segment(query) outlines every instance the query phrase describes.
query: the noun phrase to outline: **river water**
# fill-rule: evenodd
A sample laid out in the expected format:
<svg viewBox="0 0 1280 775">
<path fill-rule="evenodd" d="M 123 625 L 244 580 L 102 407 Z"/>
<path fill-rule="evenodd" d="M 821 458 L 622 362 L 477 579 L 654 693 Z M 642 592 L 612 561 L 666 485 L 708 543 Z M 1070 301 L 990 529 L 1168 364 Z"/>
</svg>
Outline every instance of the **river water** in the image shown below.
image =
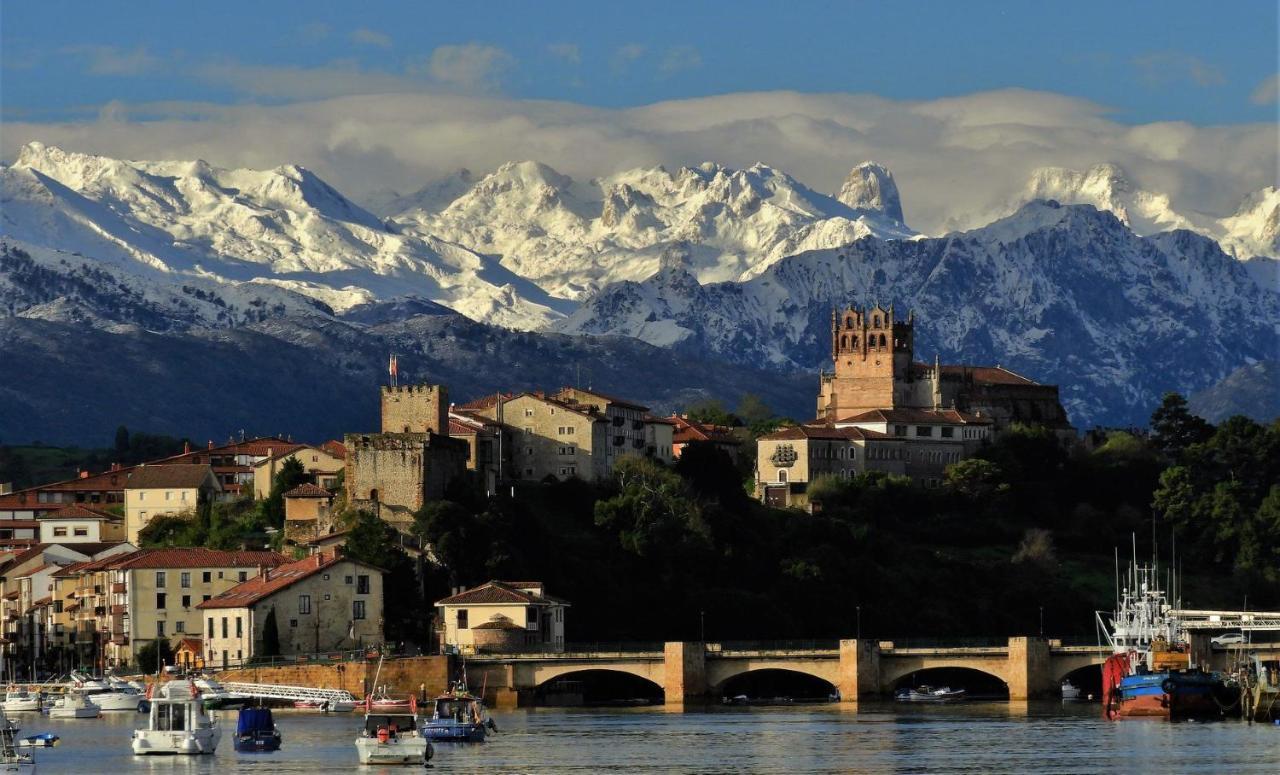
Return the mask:
<svg viewBox="0 0 1280 775">
<path fill-rule="evenodd" d="M 542 709 L 493 713 L 499 732 L 482 745 L 436 745 L 434 771 L 455 773 L 685 773 L 755 772 L 772 773 L 1142 773 L 1280 773 L 1280 726 L 1238 722 L 1172 723 L 1156 720 L 1102 721 L 1097 704 L 1025 703 L 998 702 L 926 707 L 862 703 L 856 712 L 837 705 L 668 711 L 660 707 L 623 709 Z M 26 734 L 49 730 L 62 737 L 58 748 L 36 750 L 39 775 L 144 772 L 165 773 L 276 773 L 407 772 L 421 769 L 358 766 L 353 742 L 360 714 L 324 715 L 283 710 L 275 714 L 284 737 L 284 747 L 274 754 L 238 754 L 231 745 L 235 711 L 221 713 L 226 730 L 214 757 L 133 757 L 129 747 L 130 731 L 146 717 L 118 712 L 96 720 L 54 720 L 30 714 L 12 714 Z"/>
</svg>

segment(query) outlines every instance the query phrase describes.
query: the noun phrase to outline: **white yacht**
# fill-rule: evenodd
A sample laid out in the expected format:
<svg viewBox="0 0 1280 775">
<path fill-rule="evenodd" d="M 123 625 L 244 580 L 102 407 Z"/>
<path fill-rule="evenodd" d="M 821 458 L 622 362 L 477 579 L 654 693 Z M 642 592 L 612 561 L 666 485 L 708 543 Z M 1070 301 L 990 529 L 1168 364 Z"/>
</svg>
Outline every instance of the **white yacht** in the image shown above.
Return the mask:
<svg viewBox="0 0 1280 775">
<path fill-rule="evenodd" d="M 48 715 L 52 718 L 98 718 L 101 714 L 101 708 L 95 703 L 83 692 L 74 689 L 68 691 L 49 708 Z"/>
<path fill-rule="evenodd" d="M 0 703 L 0 707 L 6 712 L 21 712 L 28 711 L 37 712 L 42 709 L 42 697 L 40 692 L 30 690 L 24 687 L 10 686 L 6 691 L 3 703 Z"/>
<path fill-rule="evenodd" d="M 165 684 L 152 694 L 148 728 L 133 731 L 132 748 L 135 755 L 157 754 L 180 755 L 213 754 L 223 732 L 216 718 L 205 711 L 198 690 L 193 682 L 185 680 L 173 680 Z"/>
<path fill-rule="evenodd" d="M 219 709 L 230 708 L 247 703 L 251 698 L 236 694 L 228 691 L 214 679 L 206 675 L 199 675 L 192 679 L 195 687 L 199 692 L 203 704 L 206 709 Z"/>
<path fill-rule="evenodd" d="M 425 765 L 433 755 L 433 749 L 418 726 L 416 712 L 402 713 L 370 713 L 365 715 L 364 724 L 355 741 L 360 764 L 392 764 Z"/>
<path fill-rule="evenodd" d="M 73 675 L 73 681 L 76 690 L 84 694 L 103 711 L 125 711 L 138 712 L 145 700 L 145 692 L 141 692 L 124 682 L 114 679 L 88 679 Z"/>
</svg>

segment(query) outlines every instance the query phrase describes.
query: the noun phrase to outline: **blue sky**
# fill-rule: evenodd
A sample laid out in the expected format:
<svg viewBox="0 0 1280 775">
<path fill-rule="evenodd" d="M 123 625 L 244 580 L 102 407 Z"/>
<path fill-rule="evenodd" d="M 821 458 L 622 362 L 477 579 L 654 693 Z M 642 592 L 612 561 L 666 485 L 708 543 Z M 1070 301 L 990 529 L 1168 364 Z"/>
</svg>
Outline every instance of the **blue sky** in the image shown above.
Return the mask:
<svg viewBox="0 0 1280 775">
<path fill-rule="evenodd" d="M 924 100 L 1015 87 L 1081 97 L 1108 107 L 1112 120 L 1128 123 L 1180 120 L 1201 125 L 1275 121 L 1274 80 L 1277 70 L 1277 4 L 1272 0 L 1236 2 L 904 3 L 649 2 L 645 3 L 413 3 L 363 2 L 71 3 L 6 1 L 0 11 L 3 65 L 0 98 L 5 119 L 56 119 L 96 114 L 102 104 L 189 101 L 231 104 L 289 102 L 345 93 L 419 88 L 619 107 L 729 93 L 780 90 L 869 93 L 897 100 Z"/>
</svg>

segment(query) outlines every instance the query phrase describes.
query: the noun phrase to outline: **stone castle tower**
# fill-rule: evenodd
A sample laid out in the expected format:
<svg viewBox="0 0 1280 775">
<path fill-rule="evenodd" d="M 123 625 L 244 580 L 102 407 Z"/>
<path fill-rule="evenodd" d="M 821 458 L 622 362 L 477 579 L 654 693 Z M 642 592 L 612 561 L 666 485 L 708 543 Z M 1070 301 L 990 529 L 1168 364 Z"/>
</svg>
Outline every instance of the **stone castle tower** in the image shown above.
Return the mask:
<svg viewBox="0 0 1280 775">
<path fill-rule="evenodd" d="M 381 391 L 381 432 L 386 433 L 432 433 L 448 436 L 448 411 L 449 405 L 447 391 L 443 385 L 422 384 L 416 385 L 382 386 Z"/>
<path fill-rule="evenodd" d="M 905 321 L 897 320 L 892 304 L 887 309 L 878 305 L 864 310 L 854 306 L 832 313 L 832 357 L 835 371 L 821 374 L 816 416 L 822 420 L 836 421 L 875 409 L 933 405 L 932 383 L 922 392 L 913 380 L 914 318 L 910 313 Z M 929 395 L 915 395 L 924 392 Z"/>
</svg>

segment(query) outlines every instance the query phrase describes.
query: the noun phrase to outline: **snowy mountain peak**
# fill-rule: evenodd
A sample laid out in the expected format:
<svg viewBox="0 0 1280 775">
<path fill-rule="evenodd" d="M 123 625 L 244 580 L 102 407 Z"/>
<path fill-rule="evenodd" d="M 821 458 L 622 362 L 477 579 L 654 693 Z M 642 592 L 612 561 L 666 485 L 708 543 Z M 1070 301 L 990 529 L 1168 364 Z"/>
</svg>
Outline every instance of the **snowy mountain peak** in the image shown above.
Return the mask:
<svg viewBox="0 0 1280 775">
<path fill-rule="evenodd" d="M 900 196 L 896 183 L 890 171 L 884 166 L 873 161 L 865 161 L 853 167 L 836 198 L 842 203 L 855 210 L 867 210 L 879 212 L 899 223 L 905 223 L 902 208 Z"/>
<path fill-rule="evenodd" d="M 1280 188 L 1269 186 L 1246 197 L 1234 214 L 1220 221 L 1226 232 L 1226 248 L 1236 247 L 1237 257 L 1246 258 L 1254 256 L 1280 257 Z"/>
</svg>

